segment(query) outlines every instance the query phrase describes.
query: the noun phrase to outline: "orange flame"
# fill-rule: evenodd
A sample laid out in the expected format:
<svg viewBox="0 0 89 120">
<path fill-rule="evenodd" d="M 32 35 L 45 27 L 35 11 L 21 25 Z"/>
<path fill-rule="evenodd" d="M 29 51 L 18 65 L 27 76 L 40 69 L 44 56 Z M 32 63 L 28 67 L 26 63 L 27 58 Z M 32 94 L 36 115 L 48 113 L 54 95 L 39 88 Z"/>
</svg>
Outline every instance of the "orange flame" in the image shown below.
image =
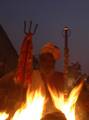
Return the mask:
<svg viewBox="0 0 89 120">
<path fill-rule="evenodd" d="M 9 116 L 10 115 L 5 112 L 0 112 L 0 120 L 6 120 Z"/>
<path fill-rule="evenodd" d="M 57 91 L 54 89 L 55 90 L 51 89 L 48 85 L 48 88 L 49 90 L 54 104 L 57 109 L 62 111 L 65 115 L 67 120 L 75 120 L 76 119 L 75 116 L 75 108 L 76 102 L 78 98 L 80 91 L 83 85 L 83 83 L 82 81 L 79 85 L 72 89 L 72 90 L 69 95 L 65 100 L 65 96 L 64 98 L 65 95 L 64 94 L 59 92 L 58 94 Z"/>
<path fill-rule="evenodd" d="M 45 100 L 45 96 L 43 96 L 40 89 L 35 91 L 36 92 L 31 92 L 28 88 L 27 95 L 27 99 L 25 104 L 23 104 L 21 108 L 16 111 L 12 119 L 13 120 L 29 120 L 27 119 L 34 120 L 40 120 L 40 119 L 42 116 L 43 108 Z"/>
</svg>

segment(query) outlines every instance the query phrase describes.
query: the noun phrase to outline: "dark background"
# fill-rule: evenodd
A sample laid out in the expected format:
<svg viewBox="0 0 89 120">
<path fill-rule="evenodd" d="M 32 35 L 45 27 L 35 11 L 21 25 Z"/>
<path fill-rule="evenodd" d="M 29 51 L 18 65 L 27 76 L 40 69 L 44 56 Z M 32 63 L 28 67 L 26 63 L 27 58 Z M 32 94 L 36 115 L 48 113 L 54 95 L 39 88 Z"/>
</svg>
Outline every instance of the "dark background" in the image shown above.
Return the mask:
<svg viewBox="0 0 89 120">
<path fill-rule="evenodd" d="M 51 41 L 60 47 L 62 52 L 62 58 L 60 62 L 59 60 L 59 64 L 57 67 L 60 71 L 63 67 L 63 55 L 64 39 L 62 33 L 63 29 L 65 25 L 69 26 L 71 30 L 71 35 L 69 38 L 70 59 L 70 63 L 78 61 L 82 66 L 83 73 L 84 72 L 85 72 L 89 73 L 89 0 L 6 0 L 0 0 L 0 25 L 1 23 L 7 33 L 11 41 L 15 47 L 18 53 L 19 53 L 19 49 L 22 41 L 24 37 L 24 31 L 23 33 L 24 24 L 24 20 L 28 20 L 26 21 L 32 20 L 33 22 L 33 29 L 36 23 L 38 23 L 39 24 L 38 29 L 33 39 L 34 51 L 35 54 L 38 54 L 40 49 L 42 45 L 48 41 Z"/>
</svg>

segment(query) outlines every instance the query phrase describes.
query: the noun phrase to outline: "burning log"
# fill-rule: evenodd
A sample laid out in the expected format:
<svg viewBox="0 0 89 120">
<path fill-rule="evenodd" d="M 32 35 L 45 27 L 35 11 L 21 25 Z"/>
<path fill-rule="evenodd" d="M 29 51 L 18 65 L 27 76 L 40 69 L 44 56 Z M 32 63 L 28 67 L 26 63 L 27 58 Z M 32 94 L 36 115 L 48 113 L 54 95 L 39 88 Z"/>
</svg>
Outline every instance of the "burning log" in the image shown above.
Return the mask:
<svg viewBox="0 0 89 120">
<path fill-rule="evenodd" d="M 60 110 L 59 112 L 49 113 L 44 116 L 41 120 L 66 120 L 65 116 Z"/>
</svg>

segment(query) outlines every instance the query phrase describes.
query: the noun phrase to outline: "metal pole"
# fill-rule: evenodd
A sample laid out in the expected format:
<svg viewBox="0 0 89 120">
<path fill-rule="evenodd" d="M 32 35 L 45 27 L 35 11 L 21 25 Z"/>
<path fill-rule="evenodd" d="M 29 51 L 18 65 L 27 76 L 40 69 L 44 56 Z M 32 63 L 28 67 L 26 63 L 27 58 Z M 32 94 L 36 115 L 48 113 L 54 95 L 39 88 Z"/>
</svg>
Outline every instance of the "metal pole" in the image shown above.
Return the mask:
<svg viewBox="0 0 89 120">
<path fill-rule="evenodd" d="M 68 27 L 64 27 L 64 40 L 65 38 L 64 45 L 64 74 L 65 82 L 66 86 L 65 84 L 65 89 L 68 89 L 68 73 L 69 59 L 69 52 L 68 43 L 69 29 Z"/>
</svg>

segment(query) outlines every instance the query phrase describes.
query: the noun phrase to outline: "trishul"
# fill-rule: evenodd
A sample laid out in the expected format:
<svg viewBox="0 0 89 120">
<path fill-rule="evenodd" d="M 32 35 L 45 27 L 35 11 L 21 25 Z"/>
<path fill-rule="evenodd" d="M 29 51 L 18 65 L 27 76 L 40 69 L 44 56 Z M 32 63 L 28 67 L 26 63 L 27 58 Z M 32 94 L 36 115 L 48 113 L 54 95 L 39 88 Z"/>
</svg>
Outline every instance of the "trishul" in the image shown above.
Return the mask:
<svg viewBox="0 0 89 120">
<path fill-rule="evenodd" d="M 19 83 L 23 83 L 21 84 L 28 85 L 26 84 L 31 83 L 31 78 L 32 66 L 33 56 L 33 52 L 32 47 L 33 49 L 32 44 L 32 38 L 33 36 L 36 32 L 38 25 L 37 23 L 32 34 L 32 31 L 31 33 L 32 21 L 30 21 L 30 25 L 28 29 L 28 32 L 26 32 L 26 21 L 24 21 L 24 30 L 25 36 L 21 46 L 19 58 L 17 72 L 17 82 Z"/>
</svg>

